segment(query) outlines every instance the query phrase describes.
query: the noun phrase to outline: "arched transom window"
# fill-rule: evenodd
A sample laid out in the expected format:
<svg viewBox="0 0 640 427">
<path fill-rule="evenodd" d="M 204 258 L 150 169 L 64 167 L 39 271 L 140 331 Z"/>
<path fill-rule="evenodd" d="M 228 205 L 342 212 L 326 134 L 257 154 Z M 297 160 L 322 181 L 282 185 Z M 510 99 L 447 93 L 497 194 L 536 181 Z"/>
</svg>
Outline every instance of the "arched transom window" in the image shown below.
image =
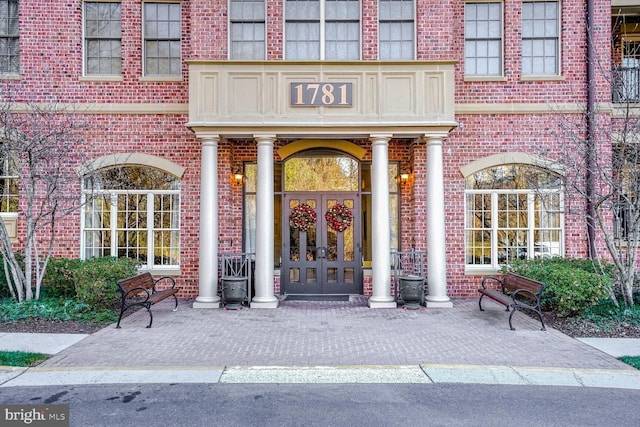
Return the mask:
<svg viewBox="0 0 640 427">
<path fill-rule="evenodd" d="M 82 255 L 84 259 L 99 256 L 125 257 L 137 260 L 143 269 L 179 269 L 180 199 L 180 180 L 176 176 L 152 167 L 136 165 L 127 165 L 102 170 L 94 177 L 85 179 L 84 184 L 85 203 L 83 207 L 82 226 Z"/>
<path fill-rule="evenodd" d="M 519 164 L 511 164 L 487 168 L 474 173 L 466 178 L 465 199 L 465 231 L 466 265 L 467 269 L 478 269 L 495 270 L 515 259 L 522 259 L 540 257 L 561 256 L 564 252 L 563 242 L 564 230 L 563 197 L 561 178 L 556 174 L 535 166 Z"/>
</svg>

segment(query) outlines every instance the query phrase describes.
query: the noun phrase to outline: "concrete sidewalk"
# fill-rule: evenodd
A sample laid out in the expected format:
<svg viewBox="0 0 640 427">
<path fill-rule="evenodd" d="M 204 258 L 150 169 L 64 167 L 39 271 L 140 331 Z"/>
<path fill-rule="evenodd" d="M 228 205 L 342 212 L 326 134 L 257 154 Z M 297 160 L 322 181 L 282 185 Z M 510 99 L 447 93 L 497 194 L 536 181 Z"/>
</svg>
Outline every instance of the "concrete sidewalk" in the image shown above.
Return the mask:
<svg viewBox="0 0 640 427">
<path fill-rule="evenodd" d="M 4 387 L 21 385 L 168 382 L 422 382 L 452 382 L 506 384 L 542 384 L 640 389 L 640 372 L 621 362 L 606 352 L 554 330 L 541 331 L 539 322 L 521 313 L 514 315 L 515 332 L 508 329 L 508 315 L 500 305 L 487 304 L 486 311 L 479 312 L 476 299 L 453 300 L 453 309 L 423 309 L 414 311 L 399 309 L 369 309 L 365 297 L 355 296 L 348 302 L 283 301 L 277 310 L 244 309 L 236 311 L 193 309 L 190 302 L 181 302 L 178 312 L 171 312 L 172 304 L 163 302 L 154 308 L 154 326 L 147 330 L 148 314 L 142 309 L 123 320 L 121 330 L 113 325 L 81 339 L 32 369 L 0 369 L 0 384 Z"/>
</svg>

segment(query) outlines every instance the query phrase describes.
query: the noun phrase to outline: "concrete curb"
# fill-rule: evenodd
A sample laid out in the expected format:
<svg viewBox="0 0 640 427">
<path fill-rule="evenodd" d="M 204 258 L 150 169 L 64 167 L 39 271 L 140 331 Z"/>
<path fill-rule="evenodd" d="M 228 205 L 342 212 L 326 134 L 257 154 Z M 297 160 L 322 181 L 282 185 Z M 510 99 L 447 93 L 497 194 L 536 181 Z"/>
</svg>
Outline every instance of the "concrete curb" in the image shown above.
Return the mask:
<svg viewBox="0 0 640 427">
<path fill-rule="evenodd" d="M 640 370 L 544 368 L 532 367 L 467 365 L 425 365 L 322 366 L 314 367 L 257 366 L 137 367 L 27 368 L 0 367 L 0 387 L 105 384 L 184 383 L 234 384 L 245 383 L 287 383 L 291 384 L 314 383 L 418 383 L 422 384 L 439 383 L 491 384 L 502 385 L 532 385 L 640 389 Z"/>
</svg>

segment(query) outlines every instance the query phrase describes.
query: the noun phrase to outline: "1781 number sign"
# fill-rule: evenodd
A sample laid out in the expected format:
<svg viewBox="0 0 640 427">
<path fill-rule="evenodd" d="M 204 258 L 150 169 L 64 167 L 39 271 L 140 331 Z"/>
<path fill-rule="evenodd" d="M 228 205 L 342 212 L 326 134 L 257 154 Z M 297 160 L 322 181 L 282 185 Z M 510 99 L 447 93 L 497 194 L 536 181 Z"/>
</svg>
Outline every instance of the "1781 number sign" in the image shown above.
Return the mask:
<svg viewBox="0 0 640 427">
<path fill-rule="evenodd" d="M 302 82 L 291 83 L 290 102 L 292 106 L 352 106 L 352 83 L 342 83 Z"/>
</svg>

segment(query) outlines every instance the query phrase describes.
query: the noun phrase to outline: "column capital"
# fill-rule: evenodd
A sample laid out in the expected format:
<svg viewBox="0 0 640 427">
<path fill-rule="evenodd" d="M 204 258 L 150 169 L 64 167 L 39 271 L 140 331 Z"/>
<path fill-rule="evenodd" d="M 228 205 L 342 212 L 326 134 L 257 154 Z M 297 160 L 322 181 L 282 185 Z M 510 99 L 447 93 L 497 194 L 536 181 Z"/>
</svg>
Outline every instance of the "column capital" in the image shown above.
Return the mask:
<svg viewBox="0 0 640 427">
<path fill-rule="evenodd" d="M 219 134 L 215 133 L 205 132 L 196 132 L 195 137 L 204 143 L 207 142 L 219 142 L 221 138 Z"/>
<path fill-rule="evenodd" d="M 433 132 L 425 133 L 421 138 L 427 142 L 427 144 L 440 143 L 440 145 L 447 136 L 448 138 L 449 132 L 447 131 L 435 131 Z"/>
<path fill-rule="evenodd" d="M 276 139 L 276 135 L 274 134 L 254 134 L 253 137 L 255 141 L 259 144 L 265 143 L 269 144 L 273 144 L 274 143 Z"/>
<path fill-rule="evenodd" d="M 373 143 L 387 143 L 391 139 L 393 135 L 391 134 L 384 134 L 380 133 L 380 134 L 373 133 L 369 135 L 369 140 Z"/>
</svg>

